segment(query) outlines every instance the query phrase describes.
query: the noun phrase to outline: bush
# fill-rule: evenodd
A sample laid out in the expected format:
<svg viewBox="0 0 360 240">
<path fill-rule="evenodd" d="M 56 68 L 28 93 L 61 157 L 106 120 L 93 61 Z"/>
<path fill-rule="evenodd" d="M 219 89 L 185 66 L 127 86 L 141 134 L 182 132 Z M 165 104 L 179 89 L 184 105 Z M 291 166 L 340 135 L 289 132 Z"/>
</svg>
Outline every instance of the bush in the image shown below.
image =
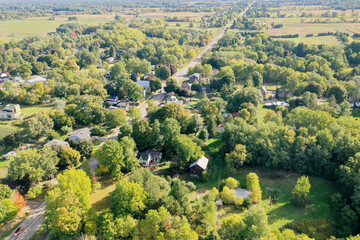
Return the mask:
<svg viewBox="0 0 360 240">
<path fill-rule="evenodd" d="M 203 182 L 207 182 L 209 178 L 209 175 L 207 171 L 203 171 L 205 172 L 202 172 L 201 178 Z"/>
<path fill-rule="evenodd" d="M 196 189 L 196 185 L 192 182 L 188 182 L 187 181 L 186 186 L 189 190 L 194 191 Z"/>
<path fill-rule="evenodd" d="M 35 186 L 37 187 L 30 188 L 27 195 L 28 195 L 28 199 L 34 199 L 38 197 L 42 192 L 42 186 Z"/>
<path fill-rule="evenodd" d="M 249 207 L 254 203 L 252 199 L 250 198 L 245 198 L 243 202 L 243 206 L 247 208 Z"/>
<path fill-rule="evenodd" d="M 61 133 L 64 134 L 68 134 L 73 131 L 73 128 L 68 126 L 62 126 L 60 130 Z"/>
<path fill-rule="evenodd" d="M 0 199 L 5 199 L 10 197 L 12 192 L 14 191 L 12 190 L 11 189 L 8 185 L 0 184 Z"/>
<path fill-rule="evenodd" d="M 47 134 L 48 141 L 49 139 L 50 141 L 54 139 L 59 139 L 60 137 L 60 135 L 54 130 L 50 130 Z"/>
<path fill-rule="evenodd" d="M 238 182 L 235 178 L 229 177 L 226 179 L 222 181 L 224 181 L 224 185 L 230 188 L 230 189 L 234 189 L 239 187 L 240 184 L 239 181 Z"/>
<path fill-rule="evenodd" d="M 106 131 L 104 127 L 98 126 L 94 126 L 96 127 L 92 128 L 91 135 L 94 136 L 104 136 L 106 135 Z"/>
<path fill-rule="evenodd" d="M 238 209 L 242 208 L 243 202 L 244 204 L 244 199 L 240 197 L 237 197 L 235 201 L 235 204 L 236 208 L 240 208 Z"/>
</svg>

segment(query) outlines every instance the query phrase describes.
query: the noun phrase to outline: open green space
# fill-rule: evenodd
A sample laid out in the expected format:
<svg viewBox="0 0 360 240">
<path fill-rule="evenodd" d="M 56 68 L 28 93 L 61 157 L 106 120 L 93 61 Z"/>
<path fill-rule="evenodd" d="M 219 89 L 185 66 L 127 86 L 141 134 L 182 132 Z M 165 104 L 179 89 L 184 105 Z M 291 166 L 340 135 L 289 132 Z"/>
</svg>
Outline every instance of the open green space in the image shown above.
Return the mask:
<svg viewBox="0 0 360 240">
<path fill-rule="evenodd" d="M 220 157 L 221 140 L 217 138 L 208 140 L 208 154 L 211 156 L 209 169 L 210 177 L 206 183 L 195 181 L 197 188 L 196 192 L 192 198 L 196 197 L 196 195 L 204 196 L 212 187 L 219 187 L 221 180 L 229 176 L 236 178 L 240 183 L 241 188 L 246 188 L 246 175 L 251 172 L 255 172 L 259 177 L 262 190 L 262 200 L 260 204 L 268 214 L 270 227 L 272 230 L 284 228 L 288 224 L 304 220 L 312 220 L 325 219 L 334 222 L 334 212 L 331 205 L 331 196 L 335 193 L 339 192 L 338 186 L 334 183 L 319 177 L 309 177 L 311 188 L 310 194 L 311 204 L 305 209 L 297 207 L 291 202 L 292 198 L 292 192 L 297 180 L 301 175 L 296 173 L 277 171 L 269 171 L 259 168 L 249 167 L 245 167 L 235 173 L 237 174 L 228 175 L 225 167 L 225 163 Z M 219 212 L 218 216 L 224 216 L 240 212 L 233 206 L 227 206 Z M 276 194 L 277 202 L 271 206 L 269 199 L 270 194 Z M 267 188 L 272 190 L 267 192 Z"/>
<path fill-rule="evenodd" d="M 41 104 L 43 105 L 27 106 L 21 106 L 21 110 L 23 114 L 23 117 L 26 117 L 31 115 L 37 112 L 48 112 L 53 109 L 53 105 L 51 104 Z"/>
</svg>

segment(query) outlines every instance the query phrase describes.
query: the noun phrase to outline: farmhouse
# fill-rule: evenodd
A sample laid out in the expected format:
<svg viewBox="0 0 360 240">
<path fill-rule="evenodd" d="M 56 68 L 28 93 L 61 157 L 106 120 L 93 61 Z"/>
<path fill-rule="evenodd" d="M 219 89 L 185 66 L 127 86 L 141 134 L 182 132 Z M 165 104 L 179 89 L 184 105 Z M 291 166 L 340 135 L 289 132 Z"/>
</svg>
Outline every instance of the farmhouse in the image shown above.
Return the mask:
<svg viewBox="0 0 360 240">
<path fill-rule="evenodd" d="M 151 150 L 146 150 L 148 151 L 139 153 L 139 163 L 143 166 L 149 166 L 153 163 L 159 163 L 162 157 L 162 153 L 160 152 L 155 151 Z"/>
<path fill-rule="evenodd" d="M 82 128 L 70 134 L 69 138 L 68 139 L 69 141 L 73 141 L 78 142 L 81 140 L 90 140 L 91 136 L 91 131 L 90 129 L 86 127 L 87 128 Z"/>
<path fill-rule="evenodd" d="M 67 142 L 55 139 L 52 140 L 44 145 L 45 146 L 51 146 L 49 147 L 60 146 L 62 148 L 64 148 L 69 147 L 69 143 Z"/>
<path fill-rule="evenodd" d="M 21 109 L 19 104 L 9 104 L 7 105 L 6 105 L 5 109 L 0 111 L 0 119 L 5 119 L 14 120 L 21 119 L 22 117 Z"/>
<path fill-rule="evenodd" d="M 118 100 L 118 96 L 113 96 L 115 95 L 111 96 L 110 97 L 106 99 L 106 103 L 108 103 L 112 104 L 117 102 Z"/>
<path fill-rule="evenodd" d="M 268 108 L 275 108 L 276 106 L 280 106 L 289 107 L 289 103 L 287 103 L 283 101 L 271 101 L 273 102 L 269 102 L 265 103 L 265 107 Z"/>
<path fill-rule="evenodd" d="M 191 164 L 189 168 L 190 170 L 190 174 L 194 176 L 201 176 L 203 172 L 207 170 L 209 159 L 204 156 L 201 157 L 201 158 Z"/>
</svg>

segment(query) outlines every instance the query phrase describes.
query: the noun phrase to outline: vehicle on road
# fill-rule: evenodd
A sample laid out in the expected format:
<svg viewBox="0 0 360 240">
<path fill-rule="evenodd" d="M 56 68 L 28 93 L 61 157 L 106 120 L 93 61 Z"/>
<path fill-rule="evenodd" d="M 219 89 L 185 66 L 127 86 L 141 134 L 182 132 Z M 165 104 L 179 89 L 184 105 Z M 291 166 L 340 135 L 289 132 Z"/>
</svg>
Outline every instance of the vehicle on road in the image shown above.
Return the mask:
<svg viewBox="0 0 360 240">
<path fill-rule="evenodd" d="M 20 227 L 16 229 L 14 233 L 14 236 L 18 236 L 19 235 L 23 232 L 24 228 L 22 227 Z"/>
</svg>

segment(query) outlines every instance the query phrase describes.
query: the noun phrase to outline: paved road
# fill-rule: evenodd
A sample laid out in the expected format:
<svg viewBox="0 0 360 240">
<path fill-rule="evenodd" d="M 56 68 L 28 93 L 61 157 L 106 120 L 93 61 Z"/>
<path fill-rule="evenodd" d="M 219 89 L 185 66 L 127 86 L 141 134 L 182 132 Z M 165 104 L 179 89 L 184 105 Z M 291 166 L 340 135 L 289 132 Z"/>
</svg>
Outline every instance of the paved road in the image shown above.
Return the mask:
<svg viewBox="0 0 360 240">
<path fill-rule="evenodd" d="M 44 216 L 46 204 L 45 200 L 40 206 L 31 212 L 31 213 L 24 221 L 19 227 L 23 227 L 25 229 L 24 230 L 20 235 L 16 237 L 14 236 L 14 232 L 4 240 L 29 240 L 39 229 L 42 225 L 44 221 Z"/>
<path fill-rule="evenodd" d="M 183 82 L 181 81 L 185 80 L 186 76 L 188 73 L 190 67 L 193 67 L 199 63 L 201 63 L 203 57 L 205 53 L 209 51 L 218 44 L 219 40 L 223 38 L 224 34 L 225 34 L 227 29 L 230 28 L 233 23 L 233 21 L 229 21 L 231 22 L 225 26 L 218 36 L 213 39 L 203 50 L 201 53 L 186 66 L 177 72 L 171 77 L 175 79 L 179 82 Z M 240 13 L 240 17 L 241 17 L 246 13 L 253 3 L 253 1 L 244 11 Z"/>
</svg>

